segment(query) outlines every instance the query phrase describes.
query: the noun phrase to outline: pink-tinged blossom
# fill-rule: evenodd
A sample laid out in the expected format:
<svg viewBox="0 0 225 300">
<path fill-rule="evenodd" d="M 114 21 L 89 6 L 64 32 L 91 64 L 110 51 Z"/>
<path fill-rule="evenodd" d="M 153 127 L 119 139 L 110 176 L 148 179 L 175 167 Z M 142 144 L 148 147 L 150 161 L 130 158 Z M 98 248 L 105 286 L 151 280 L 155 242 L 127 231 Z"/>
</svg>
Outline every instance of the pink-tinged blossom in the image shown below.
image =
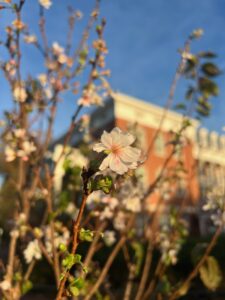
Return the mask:
<svg viewBox="0 0 225 300">
<path fill-rule="evenodd" d="M 135 138 L 132 134 L 123 132 L 118 128 L 116 127 L 109 133 L 105 131 L 104 132 L 101 137 L 101 143 L 94 144 L 93 150 L 97 152 L 104 152 L 108 154 L 101 164 L 99 168 L 102 171 L 108 168 L 117 173 L 121 175 L 125 173 L 130 169 L 135 169 L 139 160 L 140 160 L 141 151 L 135 147 L 131 147 L 135 140 Z"/>
<path fill-rule="evenodd" d="M 103 104 L 102 99 L 102 97 L 97 94 L 93 89 L 85 90 L 84 90 L 81 98 L 79 99 L 78 100 L 78 105 L 82 105 L 83 106 L 88 107 L 92 105 L 101 106 Z"/>
</svg>

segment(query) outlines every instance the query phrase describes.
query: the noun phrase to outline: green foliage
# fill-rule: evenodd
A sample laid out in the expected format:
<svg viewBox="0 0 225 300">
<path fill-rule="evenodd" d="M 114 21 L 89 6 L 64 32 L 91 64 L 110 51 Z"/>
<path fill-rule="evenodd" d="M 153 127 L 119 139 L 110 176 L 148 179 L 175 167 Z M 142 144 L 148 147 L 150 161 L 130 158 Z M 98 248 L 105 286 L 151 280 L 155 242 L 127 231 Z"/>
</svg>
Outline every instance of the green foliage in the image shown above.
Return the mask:
<svg viewBox="0 0 225 300">
<path fill-rule="evenodd" d="M 221 71 L 217 65 L 213 62 L 210 61 L 217 56 L 212 52 L 208 51 L 198 53 L 194 55 L 189 52 L 186 59 L 186 64 L 184 70 L 184 76 L 193 83 L 189 86 L 185 95 L 186 100 L 192 100 L 192 103 L 195 103 L 195 111 L 198 117 L 205 117 L 209 115 L 211 110 L 211 106 L 210 99 L 219 95 L 219 89 L 217 84 L 214 79 L 221 74 Z M 178 108 L 183 110 L 186 108 L 179 105 Z"/>
<path fill-rule="evenodd" d="M 171 291 L 171 285 L 169 281 L 167 276 L 165 275 L 163 275 L 161 279 L 157 288 L 158 291 L 165 295 L 168 295 Z"/>
<path fill-rule="evenodd" d="M 102 190 L 104 193 L 109 194 L 112 189 L 113 185 L 113 181 L 111 176 L 106 176 L 100 175 L 93 178 L 92 177 L 89 181 L 88 186 L 89 193 L 90 193 L 97 190 Z"/>
<path fill-rule="evenodd" d="M 208 258 L 207 256 L 206 262 L 199 268 L 200 277 L 203 283 L 208 289 L 213 291 L 217 289 L 219 286 L 222 280 L 222 274 L 219 265 L 217 261 L 213 256 L 209 256 Z"/>
<path fill-rule="evenodd" d="M 209 62 L 204 64 L 201 67 L 201 69 L 205 75 L 212 77 L 220 75 L 221 73 L 220 69 L 213 63 Z"/>
<path fill-rule="evenodd" d="M 72 268 L 75 264 L 82 264 L 81 261 L 81 255 L 77 254 L 73 254 L 69 253 L 62 261 L 62 264 L 64 268 L 68 270 Z"/>
<path fill-rule="evenodd" d="M 81 289 L 84 287 L 85 283 L 84 279 L 80 277 L 75 279 L 74 279 L 70 285 L 69 286 L 69 290 L 73 296 L 79 296 Z"/>
<path fill-rule="evenodd" d="M 200 90 L 207 99 L 210 96 L 218 96 L 219 92 L 219 89 L 216 83 L 210 79 L 206 77 L 200 77 L 199 80 L 199 88 Z"/>
<path fill-rule="evenodd" d="M 133 249 L 135 253 L 135 267 L 136 265 L 135 272 L 136 276 L 138 276 L 141 270 L 142 262 L 143 264 L 144 254 L 144 249 L 143 245 L 139 242 L 133 242 L 131 245 L 131 246 Z"/>
<path fill-rule="evenodd" d="M 94 233 L 90 230 L 86 230 L 83 228 L 81 228 L 79 234 L 79 239 L 82 241 L 92 242 L 93 241 Z"/>
<path fill-rule="evenodd" d="M 61 243 L 60 242 L 59 249 L 61 252 L 66 252 L 67 250 L 67 248 L 65 244 Z"/>
<path fill-rule="evenodd" d="M 27 293 L 28 291 L 32 289 L 33 285 L 31 281 L 29 280 L 25 280 L 27 281 L 23 282 L 22 287 L 22 293 L 23 295 Z"/>
<path fill-rule="evenodd" d="M 201 58 L 207 58 L 210 59 L 218 57 L 217 56 L 214 52 L 208 51 L 203 51 L 199 52 L 198 56 Z"/>
</svg>

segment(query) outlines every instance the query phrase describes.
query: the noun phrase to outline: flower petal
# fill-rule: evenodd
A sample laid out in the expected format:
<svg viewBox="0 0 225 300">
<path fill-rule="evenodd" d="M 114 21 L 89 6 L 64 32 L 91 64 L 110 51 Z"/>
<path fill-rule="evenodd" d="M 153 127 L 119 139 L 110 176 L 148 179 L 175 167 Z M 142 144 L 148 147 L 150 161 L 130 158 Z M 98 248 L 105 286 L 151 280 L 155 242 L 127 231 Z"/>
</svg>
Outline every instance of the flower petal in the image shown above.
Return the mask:
<svg viewBox="0 0 225 300">
<path fill-rule="evenodd" d="M 122 161 L 127 162 L 137 162 L 139 160 L 141 152 L 139 149 L 132 147 L 129 146 L 125 147 L 120 150 L 120 154 L 119 155 L 121 160 L 122 158 Z"/>
<path fill-rule="evenodd" d="M 106 145 L 104 146 L 108 149 L 111 147 L 112 143 L 112 138 L 111 134 L 105 131 L 104 131 L 101 137 L 101 141 L 103 145 Z"/>
<path fill-rule="evenodd" d="M 111 154 L 107 156 L 102 162 L 99 168 L 99 170 L 103 171 L 104 170 L 109 167 L 110 157 L 111 159 L 110 155 L 111 157 Z"/>
<path fill-rule="evenodd" d="M 110 169 L 118 174 L 122 175 L 123 174 L 127 172 L 128 171 L 128 167 L 123 163 L 117 155 L 111 154 L 108 156 L 110 157 L 109 164 Z"/>
<path fill-rule="evenodd" d="M 93 150 L 99 153 L 100 152 L 104 151 L 108 148 L 104 147 L 106 146 L 101 143 L 98 143 L 93 146 Z"/>
</svg>

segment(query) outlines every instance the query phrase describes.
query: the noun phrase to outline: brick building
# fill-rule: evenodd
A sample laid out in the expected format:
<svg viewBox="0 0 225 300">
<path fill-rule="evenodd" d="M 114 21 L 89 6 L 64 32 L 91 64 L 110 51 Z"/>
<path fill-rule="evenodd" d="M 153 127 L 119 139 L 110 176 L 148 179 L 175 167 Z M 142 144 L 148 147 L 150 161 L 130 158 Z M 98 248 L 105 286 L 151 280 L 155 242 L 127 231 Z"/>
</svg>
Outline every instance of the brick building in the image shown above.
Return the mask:
<svg viewBox="0 0 225 300">
<path fill-rule="evenodd" d="M 202 214 L 200 206 L 204 200 L 206 189 L 211 185 L 220 184 L 224 185 L 225 171 L 225 136 L 220 136 L 215 132 L 208 132 L 205 128 L 200 128 L 200 124 L 196 119 L 191 119 L 191 125 L 185 131 L 185 145 L 177 149 L 176 154 L 170 158 L 174 146 L 171 143 L 172 137 L 172 132 L 179 130 L 181 126 L 183 119 L 182 115 L 173 111 L 167 111 L 165 116 L 165 110 L 160 107 L 120 93 L 114 93 L 104 106 L 97 109 L 92 115 L 90 125 L 92 132 L 99 133 L 104 129 L 109 130 L 116 126 L 122 129 L 134 130 L 142 149 L 149 153 L 145 163 L 140 170 L 142 173 L 146 186 L 153 184 L 163 167 L 167 179 L 157 187 L 148 199 L 148 206 L 149 210 L 154 210 L 162 197 L 165 203 L 172 201 L 178 205 L 182 205 L 184 212 L 188 214 L 194 227 L 198 225 L 203 233 L 208 229 L 209 223 L 208 217 Z M 179 174 L 179 176 L 175 178 L 175 174 Z M 158 132 L 159 127 L 162 129 Z M 200 220 L 200 224 L 196 224 Z"/>
</svg>

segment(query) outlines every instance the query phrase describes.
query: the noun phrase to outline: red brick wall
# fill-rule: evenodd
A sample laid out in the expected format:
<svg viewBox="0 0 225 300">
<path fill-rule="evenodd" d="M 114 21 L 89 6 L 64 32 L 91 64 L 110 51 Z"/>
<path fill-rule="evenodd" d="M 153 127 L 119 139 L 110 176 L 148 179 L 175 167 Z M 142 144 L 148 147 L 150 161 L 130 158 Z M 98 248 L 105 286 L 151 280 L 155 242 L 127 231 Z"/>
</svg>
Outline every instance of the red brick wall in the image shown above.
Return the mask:
<svg viewBox="0 0 225 300">
<path fill-rule="evenodd" d="M 182 150 L 182 160 L 186 173 L 181 173 L 186 186 L 185 194 L 181 199 L 177 199 L 176 203 L 180 201 L 180 203 L 185 202 L 186 205 L 190 205 L 194 204 L 198 201 L 199 197 L 199 187 L 195 168 L 196 164 L 192 154 L 193 146 L 192 142 L 188 141 L 185 145 Z M 168 144 L 172 137 L 171 133 L 167 132 L 161 132 L 166 144 L 163 156 L 157 154 L 155 150 L 155 146 L 153 142 L 154 137 L 157 129 L 150 128 L 145 126 L 140 126 L 145 132 L 147 141 L 147 145 L 151 145 L 150 151 L 144 166 L 146 169 L 149 184 L 152 184 L 156 178 L 160 168 L 162 168 L 165 162 L 170 155 L 173 148 L 173 146 Z M 173 156 L 168 163 L 167 167 L 170 171 L 170 173 L 174 173 L 176 168 L 178 167 L 178 160 L 176 156 Z M 149 198 L 151 205 L 154 206 L 158 203 L 159 197 L 159 192 L 155 191 Z M 117 126 L 124 130 L 127 130 L 128 125 L 127 121 L 120 119 L 116 119 L 116 126 Z M 175 183 L 173 185 L 172 189 L 176 189 Z"/>
</svg>

